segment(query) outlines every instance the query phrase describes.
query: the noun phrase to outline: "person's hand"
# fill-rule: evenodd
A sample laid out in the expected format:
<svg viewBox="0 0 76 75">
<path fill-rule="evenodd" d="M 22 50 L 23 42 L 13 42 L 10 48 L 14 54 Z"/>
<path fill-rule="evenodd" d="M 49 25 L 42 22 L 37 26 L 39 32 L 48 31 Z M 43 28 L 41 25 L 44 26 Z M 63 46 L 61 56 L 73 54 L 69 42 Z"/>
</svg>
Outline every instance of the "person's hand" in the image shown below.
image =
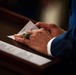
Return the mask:
<svg viewBox="0 0 76 75">
<path fill-rule="evenodd" d="M 37 22 L 36 25 L 37 27 L 46 29 L 50 32 L 53 37 L 59 36 L 60 35 L 66 31 L 62 29 L 61 28 L 54 24 L 50 24 L 42 22 Z"/>
<path fill-rule="evenodd" d="M 50 34 L 52 33 L 49 33 L 46 29 L 42 28 L 37 30 L 33 30 L 27 31 L 31 33 L 30 37 L 28 38 L 30 39 L 23 38 L 22 35 L 17 35 L 15 34 L 14 36 L 15 40 L 26 45 L 39 52 L 44 54 L 48 55 L 47 52 L 47 44 L 49 40 L 53 38 L 54 37 Z"/>
</svg>

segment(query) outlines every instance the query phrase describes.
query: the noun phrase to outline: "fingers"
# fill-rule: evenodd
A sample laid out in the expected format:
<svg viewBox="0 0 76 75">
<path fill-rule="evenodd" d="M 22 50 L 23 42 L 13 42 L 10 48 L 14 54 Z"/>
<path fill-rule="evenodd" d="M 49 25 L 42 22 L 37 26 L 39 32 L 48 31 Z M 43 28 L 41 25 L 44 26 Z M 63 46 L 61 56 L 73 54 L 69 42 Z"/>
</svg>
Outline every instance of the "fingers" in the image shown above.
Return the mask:
<svg viewBox="0 0 76 75">
<path fill-rule="evenodd" d="M 35 39 L 35 38 L 39 38 L 37 36 L 44 34 L 46 34 L 46 33 L 50 35 L 50 33 L 46 30 L 43 28 L 41 28 L 37 30 L 33 30 L 26 32 L 30 34 L 29 38 L 28 40 L 25 36 L 24 38 L 23 35 L 19 35 L 15 34 L 14 37 L 16 41 L 24 44 L 29 45 L 31 41 Z"/>
<path fill-rule="evenodd" d="M 28 31 L 26 31 L 26 33 L 31 34 L 34 32 L 31 30 Z"/>
<path fill-rule="evenodd" d="M 46 28 L 47 26 L 47 28 L 51 27 L 54 28 L 58 26 L 56 25 L 51 23 L 51 24 L 43 22 L 37 22 L 36 25 L 37 26 L 41 28 Z"/>
<path fill-rule="evenodd" d="M 37 26 L 40 28 L 44 28 L 51 32 L 51 29 L 58 27 L 54 24 L 50 24 L 42 22 L 37 22 L 36 25 Z"/>
<path fill-rule="evenodd" d="M 14 34 L 14 37 L 21 37 L 22 39 L 22 35 Z"/>
<path fill-rule="evenodd" d="M 49 25 L 47 23 L 41 22 L 37 22 L 36 25 L 37 27 L 41 28 L 45 28 Z"/>
<path fill-rule="evenodd" d="M 28 45 L 30 41 L 27 39 L 22 37 L 22 35 L 19 35 L 15 34 L 14 37 L 16 41 L 24 44 Z"/>
</svg>

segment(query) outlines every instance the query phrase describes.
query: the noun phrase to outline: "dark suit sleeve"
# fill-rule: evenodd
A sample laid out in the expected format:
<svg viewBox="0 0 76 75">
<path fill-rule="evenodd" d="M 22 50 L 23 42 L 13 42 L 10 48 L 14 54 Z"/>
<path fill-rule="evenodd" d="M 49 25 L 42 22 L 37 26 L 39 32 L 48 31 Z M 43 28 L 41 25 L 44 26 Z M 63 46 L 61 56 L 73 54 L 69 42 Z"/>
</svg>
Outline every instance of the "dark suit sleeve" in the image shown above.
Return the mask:
<svg viewBox="0 0 76 75">
<path fill-rule="evenodd" d="M 74 27 L 63 34 L 62 34 L 54 39 L 51 46 L 51 52 L 53 56 L 58 57 L 69 57 L 76 56 L 76 26 L 74 26 Z"/>
</svg>

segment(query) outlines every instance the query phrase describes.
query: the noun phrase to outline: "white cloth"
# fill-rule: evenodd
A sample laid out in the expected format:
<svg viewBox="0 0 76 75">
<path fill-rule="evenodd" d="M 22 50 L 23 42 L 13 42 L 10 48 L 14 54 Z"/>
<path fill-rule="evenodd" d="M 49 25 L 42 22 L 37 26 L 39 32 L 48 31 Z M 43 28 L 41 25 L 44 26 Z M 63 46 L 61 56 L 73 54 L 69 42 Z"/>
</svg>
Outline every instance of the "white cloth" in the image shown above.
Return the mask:
<svg viewBox="0 0 76 75">
<path fill-rule="evenodd" d="M 47 46 L 47 51 L 49 56 L 53 56 L 51 52 L 51 45 L 53 41 L 56 37 L 52 38 L 48 43 Z"/>
</svg>

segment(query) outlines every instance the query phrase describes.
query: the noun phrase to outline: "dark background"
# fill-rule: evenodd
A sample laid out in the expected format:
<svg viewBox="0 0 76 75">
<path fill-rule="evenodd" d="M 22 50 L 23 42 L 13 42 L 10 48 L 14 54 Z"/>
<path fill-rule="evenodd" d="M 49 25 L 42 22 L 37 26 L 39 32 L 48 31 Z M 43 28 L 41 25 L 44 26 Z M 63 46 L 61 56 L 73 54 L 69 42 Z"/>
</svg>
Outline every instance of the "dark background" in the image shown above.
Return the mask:
<svg viewBox="0 0 76 75">
<path fill-rule="evenodd" d="M 37 21 L 39 21 L 39 16 L 40 4 L 40 0 L 0 0 L 0 6 L 15 12 L 27 17 L 33 19 Z"/>
</svg>

